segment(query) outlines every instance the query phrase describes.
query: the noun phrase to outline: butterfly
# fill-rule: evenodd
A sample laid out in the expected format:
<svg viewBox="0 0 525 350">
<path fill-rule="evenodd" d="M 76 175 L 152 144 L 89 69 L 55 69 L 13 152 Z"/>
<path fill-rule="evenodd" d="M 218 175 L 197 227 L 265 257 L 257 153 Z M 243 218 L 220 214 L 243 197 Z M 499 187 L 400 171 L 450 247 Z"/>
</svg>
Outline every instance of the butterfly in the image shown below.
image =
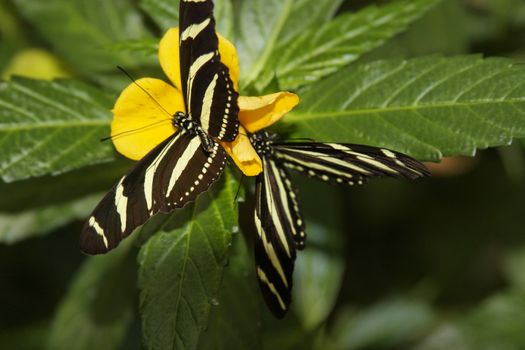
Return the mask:
<svg viewBox="0 0 525 350">
<path fill-rule="evenodd" d="M 227 66 L 221 63 L 213 13 L 213 2 L 209 0 L 181 0 L 179 16 L 180 73 L 186 112 L 178 111 L 172 117 L 174 133 L 149 152 L 105 195 L 88 219 L 82 230 L 80 239 L 81 251 L 90 254 L 104 253 L 114 248 L 137 227 L 143 224 L 153 215 L 158 212 L 169 212 L 194 200 L 201 193 L 207 190 L 223 171 L 227 155 L 217 141 L 232 141 L 237 137 L 239 125 L 238 118 L 239 109 L 237 103 L 238 95 L 233 86 Z"/>
<path fill-rule="evenodd" d="M 290 179 L 289 170 L 296 171 L 309 177 L 336 184 L 355 185 L 362 185 L 370 178 L 383 176 L 413 179 L 430 175 L 425 166 L 411 157 L 388 149 L 362 145 L 338 143 L 294 142 L 280 142 L 275 140 L 275 135 L 271 135 L 266 132 L 260 132 L 250 136 L 250 141 L 261 158 L 263 165 L 263 172 L 256 177 L 254 220 L 256 235 L 254 252 L 257 276 L 262 294 L 269 309 L 278 318 L 284 317 L 291 303 L 292 277 L 297 250 L 304 250 L 306 237 L 304 220 L 299 206 L 297 190 L 293 186 Z"/>
</svg>

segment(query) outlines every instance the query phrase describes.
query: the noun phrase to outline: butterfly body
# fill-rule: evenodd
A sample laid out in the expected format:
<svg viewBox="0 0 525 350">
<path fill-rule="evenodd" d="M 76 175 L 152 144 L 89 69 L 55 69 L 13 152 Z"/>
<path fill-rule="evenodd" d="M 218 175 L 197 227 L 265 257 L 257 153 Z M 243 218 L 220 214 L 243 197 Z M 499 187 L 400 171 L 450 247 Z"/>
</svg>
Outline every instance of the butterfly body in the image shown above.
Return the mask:
<svg viewBox="0 0 525 350">
<path fill-rule="evenodd" d="M 194 136 L 198 136 L 201 141 L 203 150 L 210 154 L 213 150 L 214 146 L 216 143 L 214 139 L 208 135 L 198 122 L 189 117 L 183 112 L 177 112 L 173 117 L 173 125 L 178 129 L 186 131 L 189 135 Z"/>
</svg>

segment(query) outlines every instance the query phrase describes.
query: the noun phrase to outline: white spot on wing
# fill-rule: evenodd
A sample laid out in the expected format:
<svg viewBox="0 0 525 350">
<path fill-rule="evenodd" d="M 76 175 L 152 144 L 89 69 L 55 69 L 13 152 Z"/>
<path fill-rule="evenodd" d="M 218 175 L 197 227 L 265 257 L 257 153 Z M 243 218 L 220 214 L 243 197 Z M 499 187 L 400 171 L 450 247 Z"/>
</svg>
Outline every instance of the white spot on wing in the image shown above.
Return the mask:
<svg viewBox="0 0 525 350">
<path fill-rule="evenodd" d="M 381 149 L 382 153 L 386 155 L 387 157 L 392 158 L 396 158 L 396 156 L 392 151 L 385 149 Z"/>
</svg>

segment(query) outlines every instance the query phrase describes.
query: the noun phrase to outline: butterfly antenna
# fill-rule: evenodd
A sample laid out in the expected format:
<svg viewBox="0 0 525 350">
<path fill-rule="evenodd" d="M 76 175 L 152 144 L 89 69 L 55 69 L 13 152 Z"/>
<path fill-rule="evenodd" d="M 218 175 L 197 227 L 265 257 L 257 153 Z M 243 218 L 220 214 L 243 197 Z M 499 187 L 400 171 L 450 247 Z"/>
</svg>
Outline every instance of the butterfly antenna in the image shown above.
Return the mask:
<svg viewBox="0 0 525 350">
<path fill-rule="evenodd" d="M 312 142 L 316 142 L 315 139 L 309 138 L 288 138 L 283 141 L 301 141 Z"/>
<path fill-rule="evenodd" d="M 144 129 L 156 126 L 158 124 L 164 123 L 168 122 L 171 123 L 171 119 L 165 119 L 137 128 L 128 130 L 118 133 L 114 135 L 108 136 L 100 139 L 101 143 L 102 142 L 112 139 L 115 139 L 130 133 L 140 131 Z"/>
<path fill-rule="evenodd" d="M 131 76 L 131 74 L 126 71 L 123 67 L 119 66 L 116 67 L 122 72 L 137 86 L 144 92 L 156 103 L 158 107 L 168 115 L 170 116 L 170 118 L 174 116 L 164 108 L 147 90 L 137 83 L 135 79 Z"/>
</svg>

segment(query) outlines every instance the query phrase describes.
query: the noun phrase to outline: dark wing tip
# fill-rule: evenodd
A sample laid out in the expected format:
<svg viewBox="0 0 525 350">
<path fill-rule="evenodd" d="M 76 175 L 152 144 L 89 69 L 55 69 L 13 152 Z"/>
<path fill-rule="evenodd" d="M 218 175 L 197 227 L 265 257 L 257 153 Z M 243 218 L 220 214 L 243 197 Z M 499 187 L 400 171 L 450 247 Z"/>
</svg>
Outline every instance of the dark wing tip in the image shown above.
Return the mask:
<svg viewBox="0 0 525 350">
<path fill-rule="evenodd" d="M 421 176 L 418 176 L 418 178 L 429 177 L 433 176 L 432 175 L 431 171 L 424 165 L 422 164 L 423 165 L 418 168 L 419 172 L 420 170 Z"/>
<path fill-rule="evenodd" d="M 284 318 L 286 315 L 288 311 L 288 308 L 284 310 L 279 307 L 272 304 L 268 302 L 266 302 L 269 308 L 269 309 L 274 316 L 275 318 L 279 319 L 279 320 Z M 269 305 L 273 305 L 273 307 L 271 306 Z"/>
<path fill-rule="evenodd" d="M 307 237 L 305 233 L 305 236 L 295 240 L 296 245 L 296 249 L 301 251 L 305 249 L 306 244 L 305 243 Z M 304 229 L 303 230 L 304 232 Z"/>
<path fill-rule="evenodd" d="M 90 255 L 104 254 L 114 247 L 109 247 L 107 240 L 105 240 L 103 236 L 99 235 L 94 228 L 90 226 L 88 222 L 86 222 L 80 236 L 80 250 L 84 253 Z"/>
<path fill-rule="evenodd" d="M 287 290 L 287 293 L 277 295 L 275 289 L 273 291 L 267 281 L 264 281 L 260 278 L 258 278 L 259 284 L 265 303 L 272 314 L 278 319 L 282 319 L 287 313 L 289 309 L 291 302 L 291 298 L 290 289 Z"/>
<path fill-rule="evenodd" d="M 424 177 L 428 177 L 432 175 L 430 170 L 421 162 L 409 156 L 402 154 L 400 154 L 399 158 L 403 163 L 410 171 L 404 173 L 405 177 L 412 179 L 415 179 Z"/>
</svg>

